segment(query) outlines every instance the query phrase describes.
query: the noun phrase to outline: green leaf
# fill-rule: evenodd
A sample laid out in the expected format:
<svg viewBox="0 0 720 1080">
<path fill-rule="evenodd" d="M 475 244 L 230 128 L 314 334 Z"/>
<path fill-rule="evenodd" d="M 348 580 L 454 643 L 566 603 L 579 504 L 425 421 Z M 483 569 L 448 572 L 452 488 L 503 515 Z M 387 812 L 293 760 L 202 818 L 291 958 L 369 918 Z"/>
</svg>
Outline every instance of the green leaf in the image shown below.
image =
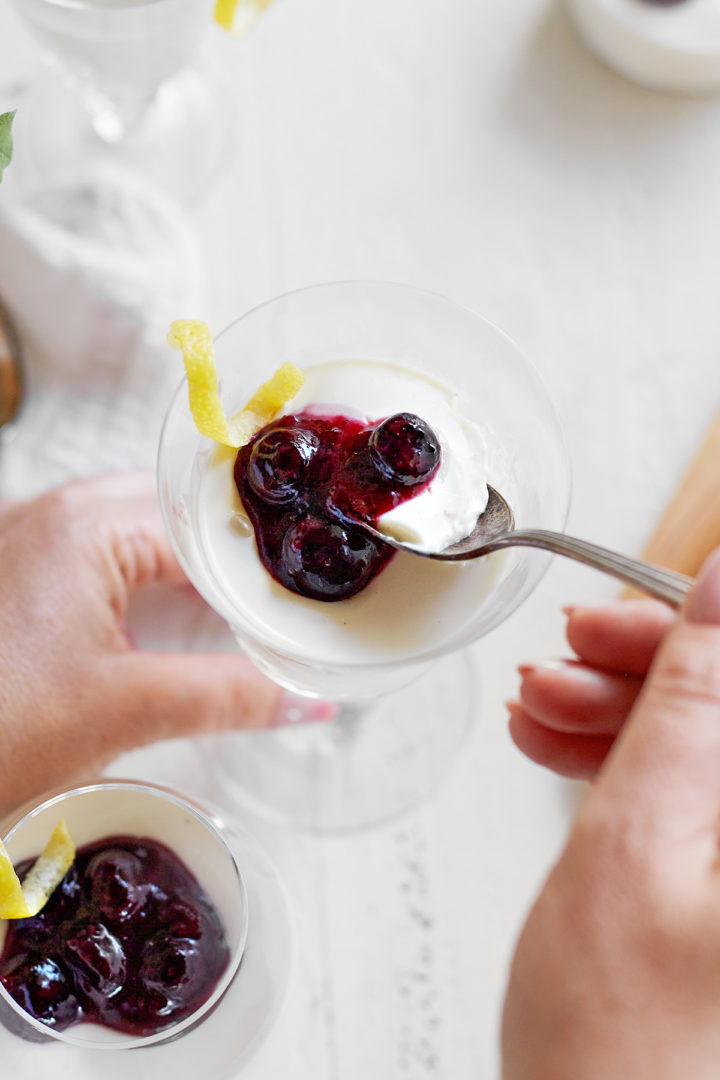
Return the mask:
<svg viewBox="0 0 720 1080">
<path fill-rule="evenodd" d="M 0 114 L 0 181 L 1 183 L 4 170 L 9 164 L 11 160 L 13 151 L 12 125 L 15 115 L 15 111 Z"/>
</svg>

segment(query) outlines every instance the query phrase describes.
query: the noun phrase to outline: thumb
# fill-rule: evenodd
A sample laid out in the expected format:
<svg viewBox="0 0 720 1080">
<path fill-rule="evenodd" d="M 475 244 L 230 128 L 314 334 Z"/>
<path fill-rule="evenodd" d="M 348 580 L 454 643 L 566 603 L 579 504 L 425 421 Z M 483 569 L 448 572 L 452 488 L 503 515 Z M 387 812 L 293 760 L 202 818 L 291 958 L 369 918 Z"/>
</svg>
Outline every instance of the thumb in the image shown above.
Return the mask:
<svg viewBox="0 0 720 1080">
<path fill-rule="evenodd" d="M 714 860 L 717 852 L 717 818 L 720 811 L 720 549 L 708 558 L 682 612 L 659 648 L 642 691 L 595 791 L 611 815 L 614 807 L 639 827 L 645 841 L 655 836 L 661 843 L 697 841 Z"/>
<path fill-rule="evenodd" d="M 117 708 L 114 712 L 117 719 L 116 743 L 119 752 L 165 739 L 230 730 L 255 730 L 276 727 L 286 723 L 310 722 L 331 719 L 333 710 L 327 703 L 293 698 L 293 708 L 288 708 L 288 695 L 276 684 L 261 673 L 247 657 L 239 654 L 170 654 L 143 652 L 133 652 L 113 659 L 112 692 Z"/>
</svg>

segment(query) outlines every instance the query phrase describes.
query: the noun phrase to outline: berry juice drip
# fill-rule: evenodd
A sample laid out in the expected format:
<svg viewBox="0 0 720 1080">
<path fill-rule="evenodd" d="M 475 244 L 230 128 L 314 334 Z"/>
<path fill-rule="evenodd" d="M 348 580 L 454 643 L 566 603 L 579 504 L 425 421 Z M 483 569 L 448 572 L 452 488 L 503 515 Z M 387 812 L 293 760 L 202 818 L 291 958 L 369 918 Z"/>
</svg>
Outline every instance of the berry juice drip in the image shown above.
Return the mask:
<svg viewBox="0 0 720 1080">
<path fill-rule="evenodd" d="M 376 525 L 379 517 L 428 487 L 440 464 L 440 442 L 424 421 L 410 413 L 399 413 L 371 426 L 346 416 L 320 416 L 305 412 L 276 419 L 259 431 L 249 443 L 238 451 L 234 472 L 236 486 L 254 528 L 260 560 L 271 575 L 286 588 L 312 599 L 326 601 L 345 600 L 360 591 L 392 559 L 394 548 L 373 539 L 352 523 L 352 518 Z"/>
<path fill-rule="evenodd" d="M 230 958 L 224 930 L 214 906 L 190 871 L 169 848 L 155 840 L 116 835 L 78 849 L 74 863 L 39 914 L 31 918 L 9 921 L 0 963 L 0 980 L 14 1000 L 30 1015 L 58 1031 L 80 1021 L 92 1021 L 133 1036 L 149 1036 L 189 1016 L 210 997 Z M 28 871 L 32 859 L 17 866 L 19 877 Z"/>
</svg>

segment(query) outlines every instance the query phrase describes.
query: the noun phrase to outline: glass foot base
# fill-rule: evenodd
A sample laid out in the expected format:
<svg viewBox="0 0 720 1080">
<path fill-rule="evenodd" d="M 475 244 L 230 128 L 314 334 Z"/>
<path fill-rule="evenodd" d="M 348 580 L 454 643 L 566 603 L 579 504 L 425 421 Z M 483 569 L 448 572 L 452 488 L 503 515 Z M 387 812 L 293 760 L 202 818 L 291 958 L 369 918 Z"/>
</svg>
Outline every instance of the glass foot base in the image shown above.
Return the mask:
<svg viewBox="0 0 720 1080">
<path fill-rule="evenodd" d="M 268 732 L 219 735 L 202 740 L 202 751 L 217 787 L 215 798 L 233 808 L 242 808 L 284 827 L 317 833 L 342 833 L 360 830 L 392 820 L 424 799 L 444 779 L 469 734 L 476 703 L 475 682 L 470 664 L 465 654 L 454 654 L 436 663 L 412 684 L 361 706 L 342 706 L 336 719 L 330 723 L 283 728 Z"/>
</svg>

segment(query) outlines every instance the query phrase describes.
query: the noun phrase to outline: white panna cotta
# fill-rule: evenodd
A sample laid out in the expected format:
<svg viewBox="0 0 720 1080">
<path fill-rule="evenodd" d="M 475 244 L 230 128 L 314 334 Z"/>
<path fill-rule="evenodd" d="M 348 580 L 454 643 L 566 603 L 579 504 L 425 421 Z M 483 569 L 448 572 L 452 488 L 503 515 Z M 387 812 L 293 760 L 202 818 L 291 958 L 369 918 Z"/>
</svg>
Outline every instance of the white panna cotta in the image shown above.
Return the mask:
<svg viewBox="0 0 720 1080">
<path fill-rule="evenodd" d="M 497 569 L 497 557 L 450 565 L 399 552 L 363 590 L 350 598 L 328 603 L 301 597 L 278 584 L 263 566 L 233 478 L 234 453 L 218 450 L 197 461 L 194 482 L 194 521 L 201 550 L 218 590 L 226 597 L 245 628 L 272 643 L 276 649 L 310 661 L 353 664 L 408 659 L 438 647 L 471 618 L 491 588 Z M 468 534 L 487 503 L 488 457 L 481 429 L 469 418 L 470 407 L 455 390 L 430 375 L 397 365 L 358 360 L 321 364 L 305 368 L 306 382 L 299 394 L 281 410 L 286 415 L 310 410 L 322 415 L 344 414 L 372 422 L 402 411 L 417 414 L 433 429 L 441 444 L 441 465 L 428 487 L 379 519 L 379 528 L 427 550 L 438 550 Z"/>
<path fill-rule="evenodd" d="M 720 91 L 720 0 L 580 0 L 567 0 L 569 11 L 583 37 L 594 53 L 621 74 L 649 88 L 685 93 L 711 93 Z"/>
</svg>

